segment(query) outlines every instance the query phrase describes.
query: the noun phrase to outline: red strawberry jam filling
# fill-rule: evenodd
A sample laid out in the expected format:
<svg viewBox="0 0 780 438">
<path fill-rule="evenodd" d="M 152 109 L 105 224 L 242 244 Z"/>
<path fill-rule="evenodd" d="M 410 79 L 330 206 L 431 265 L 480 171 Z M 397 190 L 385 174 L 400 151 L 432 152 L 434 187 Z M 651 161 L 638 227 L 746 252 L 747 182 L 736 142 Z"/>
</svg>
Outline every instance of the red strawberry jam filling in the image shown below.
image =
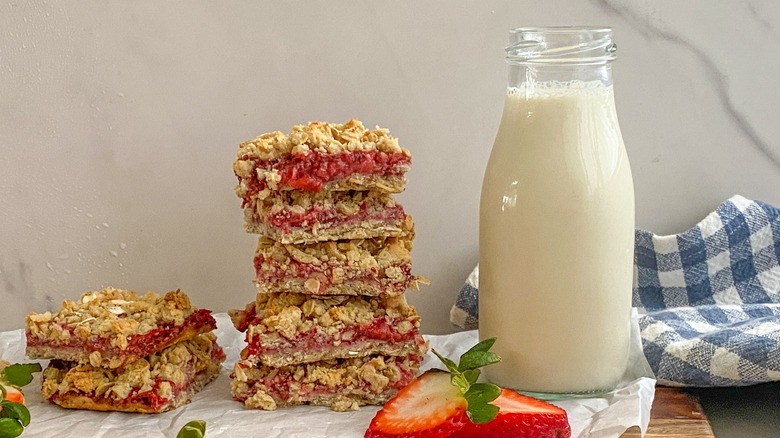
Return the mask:
<svg viewBox="0 0 780 438">
<path fill-rule="evenodd" d="M 291 154 L 270 162 L 254 163 L 254 168 L 276 169 L 281 179 L 278 184 L 283 187 L 314 192 L 320 191 L 325 183 L 345 178 L 351 175 L 357 174 L 371 176 L 399 176 L 404 174 L 411 164 L 411 156 L 401 153 L 388 153 L 375 151 L 357 151 L 346 153 L 331 154 L 312 151 L 300 154 Z M 248 198 L 266 187 L 265 181 L 258 181 L 254 172 L 251 180 L 245 182 L 249 190 L 244 201 L 246 205 Z M 245 154 L 241 159 L 250 160 Z"/>
<path fill-rule="evenodd" d="M 364 325 L 355 325 L 345 327 L 335 334 L 326 334 L 319 331 L 316 327 L 304 332 L 299 333 L 294 340 L 290 341 L 280 337 L 278 342 L 273 345 L 263 345 L 262 340 L 247 333 L 246 339 L 249 356 L 258 356 L 262 354 L 269 354 L 282 353 L 293 350 L 311 352 L 329 351 L 336 339 L 341 347 L 348 347 L 352 345 L 360 345 L 369 342 L 380 342 L 390 344 L 410 343 L 419 337 L 419 331 L 411 330 L 405 333 L 401 333 L 395 328 L 404 318 L 383 319 L 383 318 Z"/>
<path fill-rule="evenodd" d="M 133 403 L 145 405 L 156 411 L 159 410 L 168 403 L 169 399 L 158 394 L 158 389 L 162 380 L 158 378 L 154 381 L 151 390 L 141 392 L 136 389 L 132 391 L 128 398 L 123 401 L 122 404 L 128 405 Z M 171 385 L 172 389 L 172 398 L 175 399 L 177 395 L 181 392 L 181 388 L 176 385 L 172 382 L 168 381 Z"/>
<path fill-rule="evenodd" d="M 368 220 L 381 221 L 403 221 L 405 217 L 405 213 L 403 208 L 399 203 L 393 206 L 380 209 L 373 209 L 369 211 L 368 205 L 364 202 L 357 213 L 350 215 L 346 215 L 334 209 L 324 208 L 322 206 L 316 205 L 302 213 L 295 213 L 288 209 L 282 209 L 279 213 L 270 214 L 268 218 L 271 224 L 285 232 L 289 232 L 291 229 L 300 228 L 308 228 L 315 224 L 319 224 L 321 228 L 331 228 L 335 223 L 342 224 L 348 224 L 357 223 Z"/>
<path fill-rule="evenodd" d="M 144 357 L 181 340 L 182 335 L 187 331 L 191 331 L 195 334 L 208 332 L 216 329 L 216 322 L 212 316 L 210 310 L 200 309 L 186 317 L 183 324 L 177 326 L 172 323 L 160 324 L 157 328 L 143 334 L 131 335 L 127 337 L 127 347 L 123 349 L 116 346 L 111 346 L 111 337 L 98 337 L 94 336 L 86 340 L 82 339 L 75 335 L 73 327 L 62 327 L 71 333 L 67 341 L 52 341 L 34 336 L 29 332 L 25 333 L 28 347 L 47 346 L 54 348 L 60 351 L 67 351 L 83 356 L 88 356 L 93 352 L 98 352 L 104 357 Z"/>
</svg>

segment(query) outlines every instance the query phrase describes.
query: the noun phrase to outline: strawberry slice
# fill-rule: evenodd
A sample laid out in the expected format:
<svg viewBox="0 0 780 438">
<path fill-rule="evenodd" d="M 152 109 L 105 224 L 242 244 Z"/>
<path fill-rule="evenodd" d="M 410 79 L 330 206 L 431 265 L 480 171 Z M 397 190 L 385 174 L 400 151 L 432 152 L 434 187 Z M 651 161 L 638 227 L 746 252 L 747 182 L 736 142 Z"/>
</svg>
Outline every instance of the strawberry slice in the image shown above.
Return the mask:
<svg viewBox="0 0 780 438">
<path fill-rule="evenodd" d="M 469 422 L 464 428 L 451 435 L 452 438 L 470 438 L 489 437 L 500 438 L 504 437 L 523 438 L 567 438 L 571 436 L 571 431 L 566 412 L 562 409 L 544 401 L 520 394 L 510 389 L 503 389 L 499 397 L 490 402 L 499 407 L 499 411 L 495 419 L 487 423 L 477 424 Z"/>
<path fill-rule="evenodd" d="M 451 384 L 450 373 L 434 369 L 426 372 L 402 389 L 384 405 L 374 418 L 365 434 L 365 438 L 402 437 L 407 438 L 418 437 L 437 438 L 450 436 L 470 422 L 466 413 L 468 403 L 460 389 Z"/>
<path fill-rule="evenodd" d="M 4 385 L 1 384 L 5 390 L 5 400 L 22 404 L 24 404 L 24 397 L 21 391 L 17 388 L 12 386 Z"/>
<path fill-rule="evenodd" d="M 488 383 L 478 382 L 481 367 L 500 361 L 500 357 L 489 350 L 497 339 L 489 338 L 478 343 L 461 356 L 458 364 L 432 350 L 450 372 L 434 369 L 426 372 L 401 390 L 383 406 L 371 422 L 364 438 L 405 437 L 430 437 L 477 438 L 481 437 L 504 438 L 570 438 L 571 431 L 566 412 L 555 405 Z"/>
</svg>

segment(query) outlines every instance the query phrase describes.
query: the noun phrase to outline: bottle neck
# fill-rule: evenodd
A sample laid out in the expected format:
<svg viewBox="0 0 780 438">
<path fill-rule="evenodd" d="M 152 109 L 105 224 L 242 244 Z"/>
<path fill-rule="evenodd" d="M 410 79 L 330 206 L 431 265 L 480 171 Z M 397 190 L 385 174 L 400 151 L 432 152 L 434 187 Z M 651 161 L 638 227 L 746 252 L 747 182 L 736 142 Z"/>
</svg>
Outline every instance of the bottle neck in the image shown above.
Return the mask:
<svg viewBox="0 0 780 438">
<path fill-rule="evenodd" d="M 547 88 L 554 84 L 563 85 L 577 82 L 589 85 L 612 87 L 612 74 L 611 63 L 607 62 L 600 64 L 549 64 L 527 63 L 518 64 L 508 63 L 508 87 L 523 89 L 532 93 L 541 86 Z"/>
</svg>

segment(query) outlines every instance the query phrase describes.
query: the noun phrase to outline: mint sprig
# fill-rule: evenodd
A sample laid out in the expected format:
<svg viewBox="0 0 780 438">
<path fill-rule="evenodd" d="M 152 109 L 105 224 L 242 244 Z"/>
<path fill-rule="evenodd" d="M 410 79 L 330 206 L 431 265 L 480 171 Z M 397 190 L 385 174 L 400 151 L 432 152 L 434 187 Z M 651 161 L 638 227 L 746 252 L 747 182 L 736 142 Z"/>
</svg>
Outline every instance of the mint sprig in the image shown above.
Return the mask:
<svg viewBox="0 0 780 438">
<path fill-rule="evenodd" d="M 474 424 L 482 424 L 492 421 L 498 413 L 499 408 L 490 403 L 501 394 L 501 388 L 493 384 L 477 382 L 481 372 L 479 368 L 501 361 L 498 355 L 489 351 L 497 339 L 495 337 L 481 341 L 460 356 L 459 364 L 441 355 L 435 349 L 431 350 L 447 368 L 451 375 L 451 383 L 462 391 L 467 402 L 467 415 Z"/>
<path fill-rule="evenodd" d="M 0 437 L 5 438 L 13 438 L 17 437 L 23 433 L 24 427 L 20 422 L 15 419 L 11 418 L 0 418 Z M 2 414 L 1 410 L 0 414 Z"/>
<path fill-rule="evenodd" d="M 15 438 L 22 434 L 25 428 L 30 424 L 31 418 L 29 410 L 24 404 L 6 400 L 8 394 L 4 384 L 19 388 L 30 383 L 33 378 L 32 374 L 42 370 L 41 365 L 37 363 L 29 364 L 16 364 L 10 365 L 0 370 L 0 438 Z"/>
<path fill-rule="evenodd" d="M 205 436 L 206 428 L 206 422 L 202 420 L 193 420 L 184 425 L 178 433 L 176 438 L 202 438 Z"/>
<path fill-rule="evenodd" d="M 42 371 L 42 366 L 38 363 L 20 364 L 16 364 L 10 365 L 2 370 L 2 374 L 0 376 L 0 381 L 4 381 L 11 385 L 19 387 L 25 386 L 31 382 L 33 378 L 33 373 Z"/>
<path fill-rule="evenodd" d="M 28 409 L 22 404 L 10 401 L 4 399 L 6 395 L 5 389 L 0 384 L 0 392 L 2 392 L 3 399 L 0 403 L 0 438 L 15 438 L 22 434 L 24 427 L 28 426 L 30 422 L 30 414 Z"/>
</svg>

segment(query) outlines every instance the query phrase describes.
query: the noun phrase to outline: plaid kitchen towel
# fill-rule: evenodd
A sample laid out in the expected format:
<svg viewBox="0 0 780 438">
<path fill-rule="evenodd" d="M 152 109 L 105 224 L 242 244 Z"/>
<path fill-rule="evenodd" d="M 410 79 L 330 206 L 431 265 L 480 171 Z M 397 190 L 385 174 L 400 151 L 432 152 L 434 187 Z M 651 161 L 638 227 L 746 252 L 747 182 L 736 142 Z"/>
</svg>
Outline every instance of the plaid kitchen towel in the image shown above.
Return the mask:
<svg viewBox="0 0 780 438">
<path fill-rule="evenodd" d="M 679 386 L 738 386 L 780 380 L 780 254 L 780 210 L 770 205 L 736 195 L 722 204 L 696 226 L 678 235 L 659 236 L 645 230 L 635 230 L 635 281 L 632 300 L 642 314 L 639 321 L 644 352 L 660 383 Z M 451 322 L 462 328 L 476 328 L 478 319 L 478 266 L 468 278 L 451 311 Z"/>
</svg>

